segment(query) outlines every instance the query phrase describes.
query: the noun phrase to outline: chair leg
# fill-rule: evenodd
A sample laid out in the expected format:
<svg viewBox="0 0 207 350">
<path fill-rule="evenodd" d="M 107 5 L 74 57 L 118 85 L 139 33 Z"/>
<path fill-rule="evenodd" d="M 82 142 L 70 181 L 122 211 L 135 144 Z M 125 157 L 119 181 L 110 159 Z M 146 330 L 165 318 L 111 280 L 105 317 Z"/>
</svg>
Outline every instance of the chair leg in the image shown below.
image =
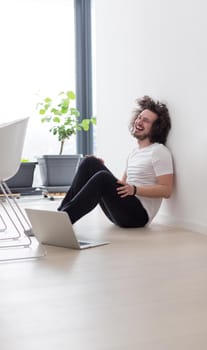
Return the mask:
<svg viewBox="0 0 207 350">
<path fill-rule="evenodd" d="M 1 205 L 3 209 L 2 213 L 0 215 L 0 219 L 3 223 L 3 227 L 0 231 L 5 231 L 9 231 L 10 227 L 15 230 L 15 235 L 10 235 L 8 232 L 8 235 L 4 237 L 0 237 L 0 262 L 14 261 L 21 260 L 25 260 L 43 257 L 46 255 L 46 250 L 43 245 L 39 243 L 36 239 L 30 237 L 32 230 L 30 223 L 25 214 L 13 196 L 8 186 L 4 181 L 0 181 L 0 188 L 4 196 L 3 199 L 5 200 L 0 200 Z M 8 227 L 6 226 L 8 221 Z"/>
<path fill-rule="evenodd" d="M 4 211 L 4 214 L 11 224 L 15 231 L 15 235 L 9 235 L 6 237 L 0 237 L 0 241 L 7 241 L 11 240 L 14 241 L 18 241 L 22 238 L 26 238 L 26 244 L 25 242 L 21 244 L 20 242 L 17 244 L 12 244 L 12 247 L 22 246 L 27 247 L 31 245 L 31 237 L 27 234 L 31 233 L 32 229 L 30 224 L 26 216 L 13 196 L 8 186 L 4 181 L 0 181 L 0 188 L 4 196 L 5 203 L 1 200 L 1 205 Z M 0 231 L 6 231 L 7 227 L 5 220 L 2 215 L 0 215 L 1 220 L 4 224 L 4 228 Z M 0 245 L 0 248 L 11 247 L 11 243 Z"/>
<path fill-rule="evenodd" d="M 0 232 L 5 232 L 7 228 L 6 222 L 4 220 L 2 215 L 0 213 L 0 217 L 2 224 L 3 222 L 3 226 L 0 230 Z"/>
</svg>

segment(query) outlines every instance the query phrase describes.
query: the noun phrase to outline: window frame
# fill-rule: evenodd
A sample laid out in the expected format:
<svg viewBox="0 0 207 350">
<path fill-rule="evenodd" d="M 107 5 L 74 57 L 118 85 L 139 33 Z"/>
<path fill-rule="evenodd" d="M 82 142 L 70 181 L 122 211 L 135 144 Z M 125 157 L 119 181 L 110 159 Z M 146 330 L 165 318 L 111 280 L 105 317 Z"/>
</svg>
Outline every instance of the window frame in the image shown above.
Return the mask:
<svg viewBox="0 0 207 350">
<path fill-rule="evenodd" d="M 91 0 L 74 0 L 75 22 L 75 53 L 76 75 L 76 99 L 77 107 L 80 112 L 82 118 L 90 118 L 93 114 L 93 107 L 92 84 L 92 45 L 91 22 Z M 84 155 L 89 154 L 93 154 L 93 126 L 92 124 L 88 132 L 81 131 L 77 133 L 77 152 Z"/>
</svg>

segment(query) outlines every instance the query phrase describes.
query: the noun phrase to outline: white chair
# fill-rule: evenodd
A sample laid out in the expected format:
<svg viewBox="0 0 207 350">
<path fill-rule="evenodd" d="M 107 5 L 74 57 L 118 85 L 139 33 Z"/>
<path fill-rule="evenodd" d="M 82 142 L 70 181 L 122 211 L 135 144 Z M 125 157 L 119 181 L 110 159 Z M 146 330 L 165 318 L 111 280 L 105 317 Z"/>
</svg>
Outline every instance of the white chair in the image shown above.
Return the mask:
<svg viewBox="0 0 207 350">
<path fill-rule="evenodd" d="M 30 248 L 32 245 L 32 240 L 30 236 L 31 231 L 31 225 L 26 215 L 17 202 L 14 195 L 11 192 L 6 182 L 10 178 L 16 174 L 20 166 L 25 136 L 29 118 L 24 118 L 7 123 L 5 123 L 0 125 L 0 184 L 1 196 L 0 203 L 3 210 L 0 214 L 0 217 L 2 226 L 0 229 L 0 250 L 11 248 Z M 4 260 L 8 260 L 4 254 L 2 259 L 0 254 L 0 260 Z M 16 257 L 15 255 L 14 259 L 25 258 L 25 256 Z M 31 254 L 26 254 L 26 257 L 32 258 Z M 40 256 L 42 256 L 41 252 Z"/>
</svg>

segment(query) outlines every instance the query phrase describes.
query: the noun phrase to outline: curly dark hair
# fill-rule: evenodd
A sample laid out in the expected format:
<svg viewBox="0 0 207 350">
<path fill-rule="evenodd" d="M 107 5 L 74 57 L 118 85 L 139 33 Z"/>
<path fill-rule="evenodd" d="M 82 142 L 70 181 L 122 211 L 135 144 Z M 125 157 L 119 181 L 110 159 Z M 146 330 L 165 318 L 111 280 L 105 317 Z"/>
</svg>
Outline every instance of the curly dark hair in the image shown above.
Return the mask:
<svg viewBox="0 0 207 350">
<path fill-rule="evenodd" d="M 159 117 L 153 122 L 150 137 L 150 142 L 152 143 L 156 142 L 160 143 L 165 144 L 167 139 L 168 134 L 171 128 L 171 122 L 169 112 L 167 107 L 166 104 L 154 100 L 148 96 L 144 96 L 141 98 L 136 99 L 137 107 L 133 112 L 129 127 L 129 128 L 132 133 L 133 126 L 135 121 L 141 112 L 146 109 L 150 110 L 150 111 L 155 113 Z"/>
</svg>

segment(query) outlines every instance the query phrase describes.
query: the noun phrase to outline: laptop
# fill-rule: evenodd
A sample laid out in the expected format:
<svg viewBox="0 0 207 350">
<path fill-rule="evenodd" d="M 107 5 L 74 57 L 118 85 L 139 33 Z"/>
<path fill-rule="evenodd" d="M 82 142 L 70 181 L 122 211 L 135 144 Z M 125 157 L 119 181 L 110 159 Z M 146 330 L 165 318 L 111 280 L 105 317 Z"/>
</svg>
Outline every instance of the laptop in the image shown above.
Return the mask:
<svg viewBox="0 0 207 350">
<path fill-rule="evenodd" d="M 73 226 L 67 213 L 66 212 L 37 209 L 26 208 L 25 210 L 31 223 L 32 229 L 34 235 L 40 243 L 50 245 L 67 248 L 77 249 L 80 250 L 93 247 L 109 244 L 109 242 L 97 242 L 79 241 L 76 236 Z"/>
</svg>

